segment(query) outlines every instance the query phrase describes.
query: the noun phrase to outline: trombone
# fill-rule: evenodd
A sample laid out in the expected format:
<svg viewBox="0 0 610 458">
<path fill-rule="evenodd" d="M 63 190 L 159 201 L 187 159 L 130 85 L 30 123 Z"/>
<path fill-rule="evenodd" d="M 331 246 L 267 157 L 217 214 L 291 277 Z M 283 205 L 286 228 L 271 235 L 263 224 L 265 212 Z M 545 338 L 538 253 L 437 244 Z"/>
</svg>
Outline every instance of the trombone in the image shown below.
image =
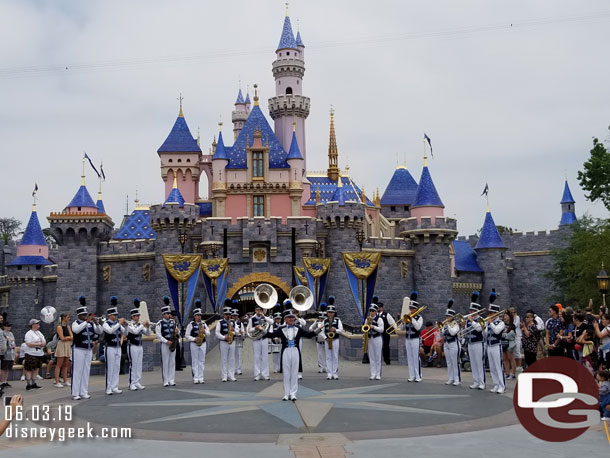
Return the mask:
<svg viewBox="0 0 610 458">
<path fill-rule="evenodd" d="M 436 330 L 441 331 L 445 325 L 455 318 L 456 317 L 450 317 L 441 322 L 437 322 L 436 327 L 434 327 L 425 333 L 421 336 L 422 340 L 425 339 L 431 335 Z"/>
<path fill-rule="evenodd" d="M 484 330 L 488 323 L 496 319 L 499 316 L 508 313 L 508 309 L 507 309 L 494 313 L 485 318 L 479 317 L 476 321 Z M 469 329 L 463 329 L 459 332 L 460 337 L 464 337 L 474 331 L 472 327 Z"/>
<path fill-rule="evenodd" d="M 404 314 L 402 318 L 394 323 L 391 327 L 386 330 L 387 335 L 394 335 L 398 329 L 398 326 L 405 324 L 410 324 L 414 316 L 418 315 L 428 307 L 424 305 L 417 309 L 414 313 Z"/>
</svg>

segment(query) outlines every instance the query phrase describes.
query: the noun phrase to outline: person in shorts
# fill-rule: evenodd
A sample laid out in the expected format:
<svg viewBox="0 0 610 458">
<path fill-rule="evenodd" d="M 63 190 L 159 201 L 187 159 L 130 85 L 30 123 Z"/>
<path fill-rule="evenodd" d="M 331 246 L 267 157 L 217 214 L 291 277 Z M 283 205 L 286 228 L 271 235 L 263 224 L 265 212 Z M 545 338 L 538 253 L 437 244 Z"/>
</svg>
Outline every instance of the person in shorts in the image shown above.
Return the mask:
<svg viewBox="0 0 610 458">
<path fill-rule="evenodd" d="M 11 331 L 12 327 L 12 323 L 6 322 L 3 327 L 3 330 L 0 330 L 0 346 L 4 351 L 4 357 L 0 365 L 0 388 L 12 387 L 8 382 L 8 376 L 13 366 L 15 358 L 15 338 Z"/>
<path fill-rule="evenodd" d="M 46 340 L 40 330 L 40 320 L 35 319 L 31 319 L 29 323 L 30 329 L 25 336 L 25 342 L 26 346 L 24 360 L 23 364 L 24 366 L 26 386 L 26 390 L 43 388 L 36 384 L 36 380 L 39 370 L 42 365 L 42 358 L 44 354 L 43 350 L 46 345 Z"/>
</svg>

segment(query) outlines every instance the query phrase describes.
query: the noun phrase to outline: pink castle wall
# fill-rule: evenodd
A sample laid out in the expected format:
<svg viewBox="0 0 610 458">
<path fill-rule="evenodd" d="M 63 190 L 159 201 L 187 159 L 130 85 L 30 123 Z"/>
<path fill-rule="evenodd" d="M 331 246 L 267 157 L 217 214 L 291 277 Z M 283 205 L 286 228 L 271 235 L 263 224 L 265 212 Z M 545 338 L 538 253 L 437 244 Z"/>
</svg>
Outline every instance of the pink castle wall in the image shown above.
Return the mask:
<svg viewBox="0 0 610 458">
<path fill-rule="evenodd" d="M 228 195 L 225 202 L 225 217 L 231 217 L 235 222 L 238 217 L 248 216 L 246 195 Z"/>
<path fill-rule="evenodd" d="M 444 209 L 441 207 L 411 207 L 411 216 L 417 218 L 418 223 L 422 222 L 421 221 L 421 217 L 432 217 L 432 224 L 436 223 L 435 219 L 438 217 L 444 216 Z"/>
<path fill-rule="evenodd" d="M 285 194 L 271 194 L 271 208 L 268 216 L 274 216 L 281 217 L 285 222 L 287 216 L 292 216 L 292 206 L 291 201 L 289 195 Z"/>
<path fill-rule="evenodd" d="M 48 246 L 28 245 L 19 245 L 17 248 L 17 256 L 42 256 L 48 258 L 49 251 Z"/>
<path fill-rule="evenodd" d="M 98 214 L 98 208 L 96 207 L 67 207 L 65 211 L 68 213 L 75 214 L 94 213 Z"/>
</svg>

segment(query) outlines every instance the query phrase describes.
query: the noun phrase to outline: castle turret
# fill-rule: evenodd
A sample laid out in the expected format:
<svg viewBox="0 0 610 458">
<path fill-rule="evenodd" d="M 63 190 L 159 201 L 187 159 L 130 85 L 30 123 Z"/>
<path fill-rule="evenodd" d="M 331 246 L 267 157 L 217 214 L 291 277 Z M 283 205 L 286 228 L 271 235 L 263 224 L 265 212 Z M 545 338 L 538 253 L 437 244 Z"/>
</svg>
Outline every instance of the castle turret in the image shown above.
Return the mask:
<svg viewBox="0 0 610 458">
<path fill-rule="evenodd" d="M 436 189 L 427 165 L 427 158 L 424 158 L 424 165 L 411 209 L 411 216 L 418 218 L 425 216 L 435 218 L 444 215 L 444 206 Z"/>
<path fill-rule="evenodd" d="M 38 219 L 36 208 L 36 204 L 34 203 L 28 223 L 24 233 L 17 247 L 17 256 L 7 265 L 12 266 L 18 266 L 29 265 L 38 266 L 51 264 L 48 259 L 49 253 L 49 249 Z"/>
<path fill-rule="evenodd" d="M 269 99 L 268 104 L 270 115 L 275 122 L 275 133 L 284 149 L 288 151 L 292 137 L 292 122 L 295 121 L 297 125 L 297 140 L 306 163 L 305 121 L 309 114 L 310 108 L 310 99 L 302 95 L 302 87 L 305 68 L 302 52 L 304 48 L 301 41 L 300 47 L 294 37 L 290 18 L 287 10 L 279 44 L 276 53 L 276 59 L 272 65 L 272 70 L 275 81 L 275 88 L 276 96 Z"/>
<path fill-rule="evenodd" d="M 508 279 L 507 261 L 505 255 L 507 248 L 502 240 L 488 207 L 479 239 L 475 247 L 477 255 L 476 259 L 478 264 L 484 272 L 483 280 L 482 297 L 487 298 L 491 292 L 492 288 L 495 288 L 500 297 L 501 308 L 507 308 L 510 304 L 509 277 Z"/>
<path fill-rule="evenodd" d="M 397 222 L 401 219 L 411 216 L 410 209 L 414 202 L 418 188 L 417 183 L 405 166 L 397 166 L 391 179 L 380 200 L 381 212 L 388 220 Z"/>
<path fill-rule="evenodd" d="M 165 199 L 171 192 L 175 174 L 177 176 L 178 186 L 186 201 L 190 203 L 194 203 L 199 199 L 200 161 L 200 157 L 202 153 L 197 141 L 192 135 L 185 120 L 182 109 L 182 98 L 180 98 L 180 111 L 172 129 L 165 141 L 158 150 L 158 152 L 161 162 L 161 174 L 162 178 L 165 183 Z"/>
<path fill-rule="evenodd" d="M 246 100 L 244 100 L 241 89 L 239 89 L 238 95 L 236 101 L 234 105 L 235 109 L 232 113 L 232 119 L 234 136 L 234 140 L 237 138 L 242 128 L 248 117 L 250 100 L 248 95 Z"/>
<path fill-rule="evenodd" d="M 214 155 L 213 154 L 212 160 L 213 177 L 212 188 L 213 216 L 225 217 L 225 206 L 227 193 L 226 176 L 226 168 L 229 163 L 229 158 L 226 151 L 221 130 L 220 132 Z M 222 123 L 219 123 L 219 128 L 222 128 Z"/>
<path fill-rule="evenodd" d="M 576 222 L 577 218 L 575 214 L 575 202 L 570 190 L 568 183 L 566 178 L 564 190 L 561 202 L 562 216 L 559 225 L 564 226 L 570 225 Z"/>
<path fill-rule="evenodd" d="M 290 166 L 290 182 L 289 186 L 292 211 L 292 216 L 300 216 L 301 212 L 301 201 L 303 196 L 303 192 L 304 160 L 299 148 L 296 133 L 296 122 L 293 126 L 293 135 L 287 161 Z"/>
</svg>

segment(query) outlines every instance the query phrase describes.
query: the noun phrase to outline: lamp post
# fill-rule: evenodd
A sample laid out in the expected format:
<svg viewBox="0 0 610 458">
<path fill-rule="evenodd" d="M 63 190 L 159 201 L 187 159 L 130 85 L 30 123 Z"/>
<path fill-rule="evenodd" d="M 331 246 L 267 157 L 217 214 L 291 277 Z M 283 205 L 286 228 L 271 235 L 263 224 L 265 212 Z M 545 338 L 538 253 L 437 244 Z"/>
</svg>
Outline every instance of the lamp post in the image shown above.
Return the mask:
<svg viewBox="0 0 610 458">
<path fill-rule="evenodd" d="M 366 315 L 368 312 L 366 305 L 365 290 L 365 280 L 361 280 L 360 290 L 361 294 L 361 305 L 366 321 Z M 356 231 L 356 239 L 359 245 L 360 251 L 362 251 L 362 246 L 365 239 L 365 232 L 361 229 Z M 364 364 L 369 364 L 370 362 L 368 355 L 369 354 L 364 352 L 362 362 Z"/>
<path fill-rule="evenodd" d="M 361 229 L 356 232 L 356 239 L 359 245 L 360 251 L 362 251 L 362 246 L 365 239 L 365 234 L 363 230 Z"/>
<path fill-rule="evenodd" d="M 184 254 L 184 247 L 189 238 L 187 234 L 184 232 L 180 232 L 178 236 L 178 240 L 181 246 L 181 253 Z"/>
<path fill-rule="evenodd" d="M 181 292 L 180 296 L 181 300 L 179 305 L 180 309 L 181 340 L 180 351 L 180 359 L 176 365 L 179 370 L 185 369 L 186 365 L 184 359 L 184 347 L 185 327 L 184 329 L 185 297 L 184 284 L 182 281 L 180 284 Z M 184 232 L 180 232 L 178 235 L 178 240 L 181 246 L 181 253 L 184 254 L 184 247 L 188 239 L 188 235 Z"/>
<path fill-rule="evenodd" d="M 602 305 L 605 309 L 606 306 L 605 297 L 608 292 L 609 288 L 609 282 L 610 278 L 604 268 L 603 263 L 602 264 L 602 269 L 599 273 L 597 277 L 596 277 L 599 291 L 602 295 Z"/>
</svg>

